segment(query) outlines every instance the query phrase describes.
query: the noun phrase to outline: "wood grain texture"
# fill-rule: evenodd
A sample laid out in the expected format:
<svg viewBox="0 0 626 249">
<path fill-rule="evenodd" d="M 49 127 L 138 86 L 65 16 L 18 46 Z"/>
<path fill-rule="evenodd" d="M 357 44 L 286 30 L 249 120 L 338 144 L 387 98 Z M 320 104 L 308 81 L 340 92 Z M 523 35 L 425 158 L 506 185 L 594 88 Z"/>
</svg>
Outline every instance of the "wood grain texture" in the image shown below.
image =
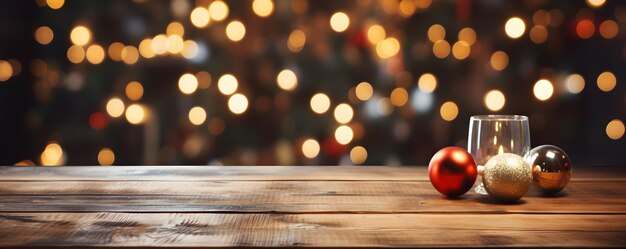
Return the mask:
<svg viewBox="0 0 626 249">
<path fill-rule="evenodd" d="M 610 246 L 620 247 L 626 244 L 626 215 L 545 215 L 485 214 L 480 216 L 461 214 L 295 214 L 184 214 L 64 213 L 44 214 L 22 213 L 0 213 L 0 246 L 23 246 L 52 245 L 91 246 L 96 245 L 119 246 L 205 246 L 212 247 L 251 246 L 375 247 L 458 246 L 542 246 L 546 247 L 561 246 L 570 247 L 591 246 L 595 247 Z"/>
<path fill-rule="evenodd" d="M 157 180 L 174 181 L 243 180 L 257 181 L 268 180 L 277 181 L 286 180 L 290 181 L 297 180 L 324 180 L 365 181 L 371 180 L 382 181 L 395 181 L 428 180 L 427 167 L 423 166 L 400 167 L 386 166 L 329 166 L 323 167 L 315 166 L 168 166 L 79 166 L 41 167 L 20 167 L 0 166 L 0 181 L 7 180 L 44 181 L 51 180 L 120 181 L 138 180 L 143 181 Z M 609 180 L 617 180 L 626 181 L 626 167 L 598 167 L 586 166 L 573 169 L 572 180 L 604 181 Z"/>
<path fill-rule="evenodd" d="M 626 214 L 626 183 L 618 181 L 611 181 L 600 184 L 593 181 L 577 181 L 570 184 L 561 195 L 553 197 L 542 196 L 535 188 L 519 202 L 511 205 L 502 205 L 486 197 L 471 193 L 458 200 L 445 199 L 426 181 L 236 181 L 178 182 L 156 181 L 98 181 L 94 182 L 74 181 L 53 181 L 37 182 L 3 181 L 0 190 L 0 212 L 41 211 L 122 212 L 273 212 L 296 213 L 339 213 L 344 212 L 377 213 L 571 213 Z"/>
</svg>

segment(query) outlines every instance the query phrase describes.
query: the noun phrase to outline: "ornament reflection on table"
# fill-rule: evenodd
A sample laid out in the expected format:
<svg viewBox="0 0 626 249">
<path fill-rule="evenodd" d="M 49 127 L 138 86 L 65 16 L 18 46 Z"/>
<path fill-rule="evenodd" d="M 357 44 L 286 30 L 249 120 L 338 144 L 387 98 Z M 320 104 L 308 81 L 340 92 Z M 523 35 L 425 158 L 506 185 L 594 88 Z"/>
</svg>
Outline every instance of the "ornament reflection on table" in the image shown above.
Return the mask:
<svg viewBox="0 0 626 249">
<path fill-rule="evenodd" d="M 534 182 L 545 194 L 554 194 L 559 192 L 564 189 L 569 182 L 571 177 L 571 165 L 569 157 L 563 150 L 556 146 L 550 145 L 542 145 L 534 148 L 526 155 L 525 159 L 532 168 Z"/>
<path fill-rule="evenodd" d="M 523 157 L 527 154 L 530 149 L 530 136 L 528 119 L 526 116 L 514 115 L 480 115 L 478 116 L 472 116 L 470 120 L 468 136 L 468 150 L 476 161 L 479 171 L 494 156 L 506 153 L 511 153 Z M 481 183 L 475 188 L 475 192 L 484 195 L 488 194 L 483 183 Z"/>
<path fill-rule="evenodd" d="M 464 194 L 471 189 L 475 182 L 477 175 L 477 169 L 476 162 L 470 154 L 462 148 L 451 146 L 439 150 L 432 158 L 429 164 L 428 172 L 430 181 L 437 191 L 448 197 L 457 197 Z"/>
<path fill-rule="evenodd" d="M 494 156 L 487 162 L 479 173 L 482 177 L 482 181 L 485 189 L 490 195 L 501 201 L 516 201 L 525 195 L 532 183 L 533 177 L 531 167 L 521 156 L 510 153 L 506 153 Z"/>
</svg>

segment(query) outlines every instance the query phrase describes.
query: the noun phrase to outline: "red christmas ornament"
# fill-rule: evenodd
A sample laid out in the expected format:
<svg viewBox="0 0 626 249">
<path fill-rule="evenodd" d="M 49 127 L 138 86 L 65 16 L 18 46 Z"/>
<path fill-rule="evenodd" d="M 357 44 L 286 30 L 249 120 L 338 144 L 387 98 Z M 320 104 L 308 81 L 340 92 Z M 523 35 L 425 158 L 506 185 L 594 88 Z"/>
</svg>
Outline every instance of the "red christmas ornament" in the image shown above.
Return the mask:
<svg viewBox="0 0 626 249">
<path fill-rule="evenodd" d="M 477 177 L 477 165 L 473 157 L 465 150 L 461 148 L 452 146 L 441 149 L 432 157 L 428 167 L 430 181 L 437 191 L 448 197 L 456 197 L 465 194 L 473 185 Z"/>
</svg>

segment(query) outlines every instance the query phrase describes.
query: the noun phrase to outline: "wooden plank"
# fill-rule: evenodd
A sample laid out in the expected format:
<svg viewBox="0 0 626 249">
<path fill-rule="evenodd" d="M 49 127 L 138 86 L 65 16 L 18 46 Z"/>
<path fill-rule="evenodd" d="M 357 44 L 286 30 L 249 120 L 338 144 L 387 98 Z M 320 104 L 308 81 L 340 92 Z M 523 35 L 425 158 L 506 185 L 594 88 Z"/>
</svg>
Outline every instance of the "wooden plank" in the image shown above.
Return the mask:
<svg viewBox="0 0 626 249">
<path fill-rule="evenodd" d="M 531 246 L 554 247 L 598 247 L 609 246 L 620 247 L 626 244 L 626 215 L 504 215 L 492 214 L 478 216 L 462 214 L 303 214 L 148 214 L 108 213 L 56 213 L 52 214 L 30 213 L 0 213 L 0 246 L 52 246 L 169 246 L 178 247 L 187 246 L 218 247 L 241 246 L 297 246 L 320 247 L 410 247 L 425 246 L 429 247 L 452 246 L 505 246 L 526 247 Z"/>
<path fill-rule="evenodd" d="M 0 181 L 11 180 L 78 180 L 105 181 L 113 179 L 119 181 L 147 180 L 189 181 L 224 180 L 319 180 L 334 180 L 357 181 L 379 180 L 392 181 L 428 180 L 427 167 L 420 166 L 404 167 L 382 166 L 330 166 L 326 167 L 312 166 L 115 166 L 111 167 L 93 166 L 38 167 L 19 167 L 1 166 L 0 171 Z M 626 181 L 626 167 L 579 167 L 574 170 L 573 180 L 617 180 Z"/>
<path fill-rule="evenodd" d="M 343 212 L 362 213 L 567 213 L 626 214 L 626 183 L 619 181 L 598 182 L 592 181 L 579 181 L 570 183 L 563 193 L 554 197 L 543 196 L 536 189 L 532 189 L 527 196 L 514 205 L 504 205 L 494 202 L 491 198 L 470 193 L 458 200 L 444 199 L 427 181 L 276 181 L 201 181 L 181 182 L 155 181 L 91 181 L 52 181 L 38 182 L 4 181 L 0 186 L 0 212 L 46 211 L 55 212 L 69 212 L 73 211 L 88 212 L 108 211 L 123 212 L 273 212 L 296 213 L 339 213 Z"/>
</svg>

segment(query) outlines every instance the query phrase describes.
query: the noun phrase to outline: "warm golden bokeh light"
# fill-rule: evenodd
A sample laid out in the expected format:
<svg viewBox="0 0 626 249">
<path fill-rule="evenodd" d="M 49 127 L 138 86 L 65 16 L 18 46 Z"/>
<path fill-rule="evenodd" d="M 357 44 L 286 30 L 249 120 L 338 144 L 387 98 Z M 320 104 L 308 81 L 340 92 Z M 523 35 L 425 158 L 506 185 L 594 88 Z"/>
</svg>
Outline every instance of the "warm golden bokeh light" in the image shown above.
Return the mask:
<svg viewBox="0 0 626 249">
<path fill-rule="evenodd" d="M 183 50 L 184 46 L 184 41 L 181 36 L 175 34 L 170 36 L 167 39 L 167 49 L 169 53 L 175 54 L 179 53 Z"/>
<path fill-rule="evenodd" d="M 83 48 L 77 45 L 72 45 L 67 51 L 67 57 L 69 61 L 76 64 L 81 62 L 84 60 L 85 56 L 85 52 Z"/>
<path fill-rule="evenodd" d="M 483 100 L 486 107 L 491 111 L 497 111 L 501 110 L 504 106 L 506 102 L 506 99 L 504 95 L 501 91 L 497 90 L 491 90 L 484 96 L 484 100 Z"/>
<path fill-rule="evenodd" d="M 70 34 L 70 38 L 71 40 L 75 45 L 82 46 L 86 45 L 90 41 L 91 37 L 91 32 L 87 27 L 83 26 L 75 26 L 77 27 L 73 28 Z"/>
<path fill-rule="evenodd" d="M 617 83 L 617 80 L 614 74 L 608 71 L 601 73 L 597 78 L 597 85 L 601 91 L 608 92 L 614 89 Z"/>
<path fill-rule="evenodd" d="M 476 33 L 473 28 L 467 27 L 459 31 L 458 36 L 458 40 L 466 42 L 469 46 L 472 46 L 476 41 Z"/>
<path fill-rule="evenodd" d="M 188 59 L 190 59 L 194 58 L 198 55 L 199 51 L 199 48 L 196 42 L 192 40 L 186 40 L 188 41 L 184 41 L 182 51 L 180 52 L 182 56 Z"/>
<path fill-rule="evenodd" d="M 440 108 L 440 115 L 443 120 L 448 121 L 453 121 L 458 115 L 459 110 L 457 104 L 451 101 L 448 101 L 443 104 Z"/>
<path fill-rule="evenodd" d="M 341 125 L 336 129 L 334 134 L 335 136 L 336 141 L 340 144 L 344 145 L 348 144 L 352 141 L 353 137 L 353 131 L 349 126 L 345 125 Z"/>
<path fill-rule="evenodd" d="M 50 142 L 45 148 L 44 150 L 41 154 L 40 159 L 41 165 L 46 166 L 54 166 L 63 165 L 65 162 L 65 154 L 62 148 L 58 143 L 54 142 Z"/>
<path fill-rule="evenodd" d="M 513 17 L 509 19 L 508 19 L 506 23 L 505 24 L 505 33 L 511 38 L 515 39 L 519 38 L 524 34 L 526 27 L 525 23 L 521 18 L 517 17 Z"/>
<path fill-rule="evenodd" d="M 252 4 L 252 8 L 255 14 L 261 17 L 267 17 L 273 13 L 274 9 L 274 4 L 272 0 L 254 0 Z"/>
<path fill-rule="evenodd" d="M 98 64 L 102 63 L 105 57 L 105 52 L 103 48 L 99 45 L 95 44 L 94 45 L 90 45 L 87 49 L 86 54 L 86 60 L 93 64 Z"/>
<path fill-rule="evenodd" d="M 132 81 L 127 84 L 125 88 L 125 93 L 127 97 L 131 100 L 135 101 L 139 100 L 143 96 L 144 90 L 142 84 L 136 81 Z"/>
<path fill-rule="evenodd" d="M 113 164 L 115 161 L 115 155 L 112 149 L 108 148 L 104 147 L 106 148 L 102 148 L 99 152 L 97 158 L 98 161 L 101 166 L 108 166 L 113 165 Z"/>
<path fill-rule="evenodd" d="M 159 55 L 165 54 L 167 51 L 167 36 L 163 35 L 164 34 L 159 34 L 152 39 L 151 46 L 152 51 L 156 54 Z"/>
<path fill-rule="evenodd" d="M 452 49 L 452 53 L 455 58 L 459 60 L 461 60 L 465 59 L 469 56 L 471 51 L 470 46 L 467 42 L 463 41 L 458 41 L 453 45 Z"/>
<path fill-rule="evenodd" d="M 376 45 L 376 50 L 377 54 L 379 57 L 384 59 L 389 58 L 396 55 L 400 50 L 400 43 L 397 39 L 393 37 L 389 37 L 380 42 Z"/>
<path fill-rule="evenodd" d="M 354 112 L 351 106 L 345 103 L 342 103 L 337 106 L 334 111 L 334 117 L 337 122 L 341 124 L 345 124 L 350 122 L 354 116 Z"/>
<path fill-rule="evenodd" d="M 586 2 L 589 6 L 594 8 L 598 8 L 605 4 L 606 0 L 586 0 Z"/>
<path fill-rule="evenodd" d="M 46 26 L 42 26 L 35 30 L 35 40 L 39 43 L 43 45 L 46 45 L 50 43 L 53 39 L 54 35 L 53 30 Z"/>
<path fill-rule="evenodd" d="M 209 14 L 211 18 L 212 19 L 216 21 L 222 21 L 226 19 L 228 17 L 229 13 L 229 8 L 227 4 L 223 1 L 219 0 L 218 1 L 214 1 L 210 4 L 208 8 Z"/>
<path fill-rule="evenodd" d="M 194 8 L 190 15 L 190 19 L 192 24 L 197 27 L 200 28 L 206 27 L 209 23 L 210 19 L 209 15 L 209 11 L 205 8 L 201 7 Z"/>
<path fill-rule="evenodd" d="M 330 99 L 326 94 L 322 93 L 317 93 L 311 98 L 310 102 L 310 106 L 313 112 L 317 113 L 318 114 L 322 114 L 329 110 L 331 104 Z"/>
<path fill-rule="evenodd" d="M 138 104 L 132 104 L 126 109 L 125 116 L 128 122 L 135 125 L 143 123 L 145 120 L 145 115 L 146 115 L 144 107 Z"/>
<path fill-rule="evenodd" d="M 238 86 L 238 82 L 236 78 L 233 75 L 229 74 L 225 74 L 218 79 L 218 84 L 217 82 L 218 89 L 222 94 L 226 95 L 230 95 L 234 93 L 237 90 Z"/>
<path fill-rule="evenodd" d="M 431 93 L 436 89 L 437 85 L 437 80 L 435 76 L 433 74 L 429 73 L 425 73 L 420 76 L 418 80 L 418 87 L 420 91 L 427 93 Z"/>
<path fill-rule="evenodd" d="M 368 154 L 366 149 L 364 147 L 360 146 L 356 146 L 350 150 L 350 158 L 353 163 L 357 165 L 363 164 L 367 159 Z"/>
<path fill-rule="evenodd" d="M 246 96 L 238 93 L 231 96 L 228 101 L 228 106 L 231 112 L 238 115 L 243 113 L 247 110 L 248 106 L 248 100 Z"/>
<path fill-rule="evenodd" d="M 314 139 L 308 139 L 302 143 L 302 152 L 304 156 L 310 159 L 314 158 L 319 154 L 320 150 L 320 146 L 318 142 Z"/>
<path fill-rule="evenodd" d="M 606 129 L 606 133 L 609 138 L 615 140 L 617 140 L 623 137 L 625 132 L 625 127 L 624 123 L 620 120 L 618 119 L 614 119 L 607 124 Z"/>
<path fill-rule="evenodd" d="M 298 84 L 298 80 L 294 72 L 288 69 L 284 69 L 277 75 L 276 80 L 278 86 L 282 89 L 288 91 L 292 91 L 296 88 Z"/>
<path fill-rule="evenodd" d="M 185 94 L 190 94 L 194 93 L 197 89 L 198 85 L 198 80 L 193 74 L 187 73 L 185 74 L 184 74 L 179 78 L 178 85 L 180 91 Z"/>
<path fill-rule="evenodd" d="M 6 81 L 13 76 L 14 71 L 13 68 L 10 63 L 4 60 L 0 60 L 0 82 L 2 82 Z"/>
<path fill-rule="evenodd" d="M 548 36 L 548 32 L 546 28 L 544 26 L 540 25 L 536 25 L 530 30 L 529 34 L 531 41 L 536 44 L 541 44 L 545 42 L 547 40 Z"/>
<path fill-rule="evenodd" d="M 211 85 L 212 79 L 211 75 L 207 72 L 205 71 L 201 71 L 197 73 L 196 74 L 195 76 L 198 82 L 198 87 L 201 89 L 206 89 Z"/>
<path fill-rule="evenodd" d="M 611 39 L 617 36 L 618 32 L 619 34 L 619 29 L 618 25 L 615 21 L 611 20 L 607 20 L 603 22 L 602 22 L 599 28 L 599 32 L 602 37 L 606 39 Z"/>
<path fill-rule="evenodd" d="M 427 32 L 428 39 L 432 42 L 435 43 L 437 42 L 445 39 L 446 32 L 445 28 L 441 25 L 439 24 L 435 24 L 430 27 Z"/>
<path fill-rule="evenodd" d="M 366 101 L 370 99 L 372 97 L 373 93 L 373 88 L 370 83 L 366 82 L 362 82 L 358 84 L 355 89 L 355 93 L 357 98 L 362 101 Z"/>
<path fill-rule="evenodd" d="M 445 58 L 449 55 L 451 50 L 450 45 L 447 41 L 443 40 L 438 40 L 440 41 L 435 42 L 433 46 L 433 53 L 437 58 L 441 59 Z"/>
<path fill-rule="evenodd" d="M 302 49 L 306 42 L 306 36 L 304 32 L 301 30 L 297 29 L 293 31 L 289 34 L 288 41 L 288 49 L 293 52 L 298 52 Z"/>
<path fill-rule="evenodd" d="M 581 75 L 577 74 L 572 74 L 567 77 L 565 81 L 565 85 L 567 90 L 571 93 L 576 94 L 581 93 L 585 86 L 585 81 L 583 77 Z"/>
<path fill-rule="evenodd" d="M 403 106 L 408 102 L 409 96 L 408 92 L 405 88 L 398 87 L 393 90 L 390 95 L 390 101 L 392 105 L 399 107 Z"/>
<path fill-rule="evenodd" d="M 65 1 L 66 0 L 46 0 L 46 5 L 52 9 L 59 9 L 64 5 Z"/>
<path fill-rule="evenodd" d="M 121 55 L 123 63 L 130 65 L 134 64 L 138 61 L 139 57 L 139 52 L 137 48 L 133 46 L 127 46 L 122 49 L 122 51 Z"/>
<path fill-rule="evenodd" d="M 372 44 L 376 44 L 386 38 L 386 32 L 384 28 L 380 25 L 376 24 L 371 26 L 370 26 L 367 31 L 367 35 L 368 41 Z"/>
<path fill-rule="evenodd" d="M 119 117 L 123 115 L 125 109 L 125 105 L 123 101 L 121 99 L 117 98 L 112 98 L 107 102 L 106 106 L 106 110 L 109 115 L 114 118 L 115 118 Z"/>
<path fill-rule="evenodd" d="M 196 106 L 191 109 L 188 114 L 188 117 L 191 123 L 195 125 L 200 125 L 204 123 L 207 117 L 206 111 L 202 107 L 198 106 Z"/>
<path fill-rule="evenodd" d="M 492 54 L 492 55 L 490 59 L 490 64 L 493 69 L 497 71 L 501 71 L 505 69 L 508 65 L 509 61 L 509 57 L 508 56 L 505 52 L 501 51 L 497 51 Z"/>
<path fill-rule="evenodd" d="M 533 88 L 533 93 L 536 98 L 541 101 L 545 101 L 549 99 L 552 95 L 554 91 L 553 84 L 549 81 L 545 79 L 540 79 L 540 80 L 536 82 Z"/>
<path fill-rule="evenodd" d="M 228 38 L 232 41 L 238 42 L 244 38 L 246 31 L 246 29 L 243 23 L 239 21 L 236 20 L 229 23 L 226 28 L 226 34 Z"/>
<path fill-rule="evenodd" d="M 184 30 L 184 26 L 179 22 L 172 22 L 167 26 L 166 31 L 166 33 L 168 36 L 177 35 L 181 37 L 183 37 L 185 32 Z"/>
<path fill-rule="evenodd" d="M 140 42 L 139 47 L 138 45 L 139 53 L 145 58 L 152 58 L 156 56 L 155 52 L 152 49 L 152 39 L 148 38 L 146 38 Z"/>
<path fill-rule="evenodd" d="M 336 12 L 331 16 L 330 21 L 330 25 L 332 29 L 336 32 L 344 32 L 348 28 L 350 24 L 350 20 L 348 16 L 348 15 L 343 12 Z"/>
<path fill-rule="evenodd" d="M 122 51 L 125 46 L 125 45 L 119 42 L 112 42 L 114 43 L 110 44 L 107 51 L 110 59 L 114 61 L 122 61 L 122 57 L 121 55 Z"/>
</svg>

